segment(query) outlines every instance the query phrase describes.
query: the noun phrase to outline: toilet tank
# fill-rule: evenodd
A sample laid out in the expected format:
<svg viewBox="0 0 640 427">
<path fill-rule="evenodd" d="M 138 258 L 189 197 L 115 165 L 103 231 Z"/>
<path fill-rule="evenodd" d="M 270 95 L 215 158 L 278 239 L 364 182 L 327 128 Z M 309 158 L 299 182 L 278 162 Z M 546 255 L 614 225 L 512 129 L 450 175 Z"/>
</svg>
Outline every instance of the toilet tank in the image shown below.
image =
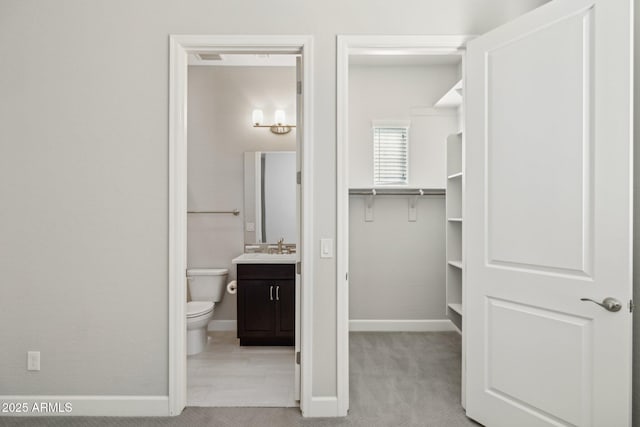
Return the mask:
<svg viewBox="0 0 640 427">
<path fill-rule="evenodd" d="M 187 274 L 189 291 L 192 301 L 203 301 L 220 302 L 226 289 L 228 272 L 228 269 L 208 268 L 200 268 L 196 269 L 187 269 Z"/>
</svg>

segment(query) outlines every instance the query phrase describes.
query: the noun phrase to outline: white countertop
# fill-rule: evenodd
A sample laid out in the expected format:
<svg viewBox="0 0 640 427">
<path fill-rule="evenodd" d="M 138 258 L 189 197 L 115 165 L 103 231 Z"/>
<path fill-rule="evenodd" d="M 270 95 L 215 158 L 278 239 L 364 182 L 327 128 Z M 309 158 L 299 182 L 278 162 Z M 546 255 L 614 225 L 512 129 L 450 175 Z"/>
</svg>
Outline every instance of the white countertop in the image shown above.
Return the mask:
<svg viewBox="0 0 640 427">
<path fill-rule="evenodd" d="M 232 260 L 232 264 L 294 264 L 296 261 L 296 254 L 279 254 L 257 253 L 245 253 L 237 257 Z"/>
</svg>

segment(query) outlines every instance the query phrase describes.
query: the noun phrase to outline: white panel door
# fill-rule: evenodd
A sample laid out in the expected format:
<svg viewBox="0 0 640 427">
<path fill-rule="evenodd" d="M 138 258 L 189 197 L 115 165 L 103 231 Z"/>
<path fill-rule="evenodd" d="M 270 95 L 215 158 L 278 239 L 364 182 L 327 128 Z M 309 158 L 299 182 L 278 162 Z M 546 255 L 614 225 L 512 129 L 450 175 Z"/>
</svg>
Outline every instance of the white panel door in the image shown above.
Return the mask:
<svg viewBox="0 0 640 427">
<path fill-rule="evenodd" d="M 555 0 L 469 43 L 467 53 L 466 98 L 465 291 L 467 386 L 467 415 L 486 426 L 629 426 L 631 417 L 631 316 L 629 304 L 632 293 L 632 86 L 632 0 Z M 599 302 L 611 296 L 620 302 L 621 310 L 614 312 L 580 298 L 591 298 Z"/>
</svg>

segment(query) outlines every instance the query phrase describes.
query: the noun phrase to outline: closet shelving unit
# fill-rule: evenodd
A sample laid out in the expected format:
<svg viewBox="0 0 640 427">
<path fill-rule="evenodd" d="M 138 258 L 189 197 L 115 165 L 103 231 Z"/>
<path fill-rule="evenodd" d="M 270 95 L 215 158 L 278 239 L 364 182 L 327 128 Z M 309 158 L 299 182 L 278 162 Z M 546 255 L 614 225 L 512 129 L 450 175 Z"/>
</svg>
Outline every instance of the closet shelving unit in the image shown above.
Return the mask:
<svg viewBox="0 0 640 427">
<path fill-rule="evenodd" d="M 435 108 L 456 108 L 458 115 L 459 131 L 447 137 L 446 160 L 446 172 L 447 176 L 446 193 L 446 309 L 447 315 L 462 336 L 461 393 L 461 405 L 466 408 L 466 380 L 465 339 L 463 327 L 464 308 L 463 303 L 464 273 L 463 244 L 464 209 L 463 195 L 464 191 L 464 109 L 463 94 L 464 57 L 460 65 L 460 79 L 435 104 Z"/>
<path fill-rule="evenodd" d="M 463 220 L 462 201 L 463 179 L 462 144 L 462 132 L 448 136 L 447 143 L 447 169 L 446 210 L 447 223 L 446 228 L 446 257 L 447 261 L 446 272 L 446 293 L 447 315 L 458 329 L 462 333 L 462 318 L 463 314 L 462 301 L 463 271 L 464 267 L 462 255 L 462 234 Z"/>
</svg>

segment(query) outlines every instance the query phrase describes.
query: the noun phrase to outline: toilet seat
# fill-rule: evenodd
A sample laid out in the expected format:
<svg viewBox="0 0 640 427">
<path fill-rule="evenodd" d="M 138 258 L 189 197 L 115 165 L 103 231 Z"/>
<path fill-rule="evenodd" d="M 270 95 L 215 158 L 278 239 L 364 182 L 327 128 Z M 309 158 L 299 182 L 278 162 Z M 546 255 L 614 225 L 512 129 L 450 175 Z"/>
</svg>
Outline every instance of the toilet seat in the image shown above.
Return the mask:
<svg viewBox="0 0 640 427">
<path fill-rule="evenodd" d="M 214 303 L 207 301 L 191 301 L 187 303 L 187 318 L 199 317 L 200 316 L 205 315 L 213 311 L 214 307 Z"/>
</svg>

